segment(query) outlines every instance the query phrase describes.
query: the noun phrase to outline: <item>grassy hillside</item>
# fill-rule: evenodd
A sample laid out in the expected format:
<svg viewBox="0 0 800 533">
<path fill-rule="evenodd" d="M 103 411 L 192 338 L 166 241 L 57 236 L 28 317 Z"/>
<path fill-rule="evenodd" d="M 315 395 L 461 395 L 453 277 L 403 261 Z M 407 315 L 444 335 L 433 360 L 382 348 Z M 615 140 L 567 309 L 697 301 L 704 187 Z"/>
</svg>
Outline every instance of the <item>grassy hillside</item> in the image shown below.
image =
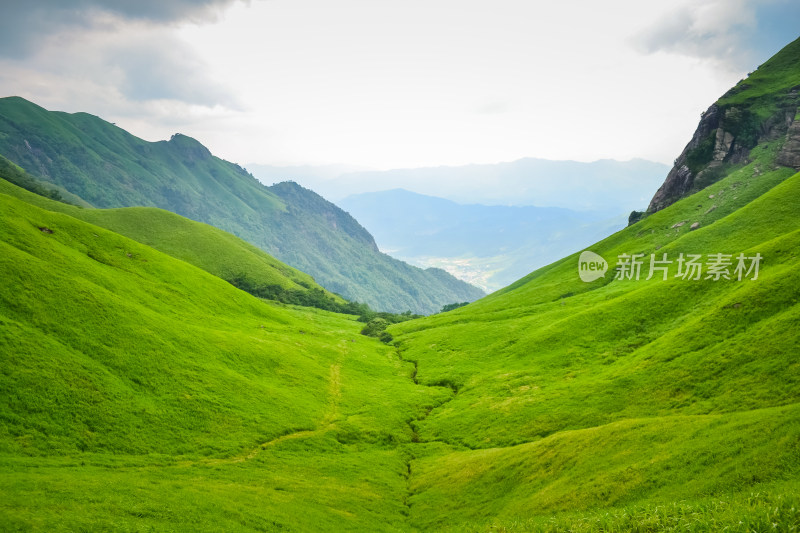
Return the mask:
<svg viewBox="0 0 800 533">
<path fill-rule="evenodd" d="M 178 133 L 168 141 L 146 142 L 99 118 L 85 113 L 70 114 L 48 111 L 19 97 L 0 98 L 0 154 L 43 181 L 73 193 L 95 207 L 110 208 L 139 206 L 161 208 L 191 219 L 209 224 L 238 236 L 279 259 L 311 275 L 324 287 L 349 299 L 366 303 L 376 309 L 400 312 L 407 310 L 426 314 L 438 311 L 443 305 L 459 301 L 472 301 L 483 295 L 480 290 L 441 272 L 429 272 L 395 260 L 379 252 L 371 235 L 346 213 L 312 192 L 289 182 L 267 188 L 239 166 L 214 157 L 200 142 Z"/>
<path fill-rule="evenodd" d="M 208 225 L 196 222 L 156 208 L 85 209 L 41 197 L 41 190 L 34 194 L 16 187 L 4 179 L 0 179 L 0 193 L 16 197 L 47 210 L 60 212 L 116 232 L 198 267 L 254 295 L 273 300 L 333 310 L 345 311 L 352 307 L 356 315 L 358 306 L 350 305 L 340 297 L 326 291 L 309 276 L 278 261 L 259 249 L 230 234 Z M 9 174 L 0 169 L 0 178 L 5 178 Z"/>
<path fill-rule="evenodd" d="M 351 318 L 315 310 L 287 308 L 258 300 L 204 271 L 100 227 L 0 194 L 0 324 L 0 530 L 93 530 L 268 530 L 282 527 L 303 530 L 397 530 L 404 519 L 408 456 L 402 446 L 413 438 L 408 422 L 450 395 L 450 390 L 416 386 L 409 378 L 411 365 L 401 362 L 391 348 L 358 334 L 361 325 Z"/>
<path fill-rule="evenodd" d="M 390 327 L 399 341 L 396 349 L 358 334 L 361 326 L 353 317 L 263 302 L 191 265 L 93 224 L 21 201 L 20 197 L 54 207 L 48 200 L 18 191 L 16 198 L 0 193 L 0 322 L 0 528 L 7 530 L 120 530 L 523 531 L 718 531 L 789 530 L 800 525 L 800 344 L 797 340 L 800 226 L 800 175 L 781 168 L 757 176 L 747 168 L 592 247 L 612 263 L 605 279 L 586 284 L 578 279 L 576 255 L 535 272 L 509 289 L 455 311 Z M 612 280 L 618 254 L 656 251 L 663 253 L 759 253 L 765 258 L 757 280 Z M 674 224 L 684 220 L 702 223 L 696 231 Z M 756 165 L 765 165 L 774 152 L 765 150 Z"/>
<path fill-rule="evenodd" d="M 6 158 L 0 155 L 0 177 L 16 186 L 31 192 L 60 202 L 83 207 L 92 207 L 89 203 L 62 188 L 35 178 L 28 173 L 23 169 Z"/>
<path fill-rule="evenodd" d="M 505 290 L 456 311 L 391 327 L 404 359 L 416 362 L 419 383 L 452 386 L 456 396 L 414 425 L 420 440 L 438 443 L 412 464 L 412 523 L 424 529 L 448 526 L 520 530 L 586 526 L 587 530 L 602 530 L 597 524 L 628 528 L 658 518 L 664 528 L 676 517 L 662 515 L 665 505 L 700 518 L 693 530 L 719 530 L 703 520 L 734 526 L 741 520 L 757 519 L 746 506 L 750 493 L 769 494 L 765 502 L 790 501 L 777 521 L 784 529 L 800 525 L 800 368 L 800 255 L 800 174 L 773 164 L 780 142 L 753 149 L 754 161 L 704 190 L 669 207 L 589 248 L 611 264 L 605 277 L 588 284 L 578 278 L 578 254 L 536 271 Z M 676 261 L 680 254 L 761 254 L 763 260 L 757 280 L 676 279 L 677 264 L 673 263 L 667 281 L 660 272 L 646 281 L 650 253 Z M 641 279 L 615 279 L 615 267 L 621 254 L 646 254 Z M 616 518 L 601 519 L 598 509 L 613 508 Z M 762 513 L 760 524 L 771 526 Z"/>
</svg>

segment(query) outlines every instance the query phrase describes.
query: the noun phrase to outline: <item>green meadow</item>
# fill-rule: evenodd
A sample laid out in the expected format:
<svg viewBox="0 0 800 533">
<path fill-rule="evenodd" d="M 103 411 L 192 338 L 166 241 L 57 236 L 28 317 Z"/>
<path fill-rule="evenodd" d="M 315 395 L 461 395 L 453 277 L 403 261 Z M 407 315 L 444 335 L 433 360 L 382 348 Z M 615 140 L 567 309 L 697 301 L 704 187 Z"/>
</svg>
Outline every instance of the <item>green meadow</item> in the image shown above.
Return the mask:
<svg viewBox="0 0 800 533">
<path fill-rule="evenodd" d="M 800 172 L 776 164 L 784 139 L 772 137 L 753 146 L 746 162 L 724 165 L 711 184 L 590 247 L 609 263 L 605 275 L 592 282 L 580 281 L 579 252 L 536 271 L 504 289 L 468 305 L 397 323 L 380 315 L 368 326 L 358 319 L 365 309 L 323 289 L 310 277 L 224 231 L 149 206 L 101 210 L 0 160 L 0 241 L 0 531 L 193 531 L 762 532 L 800 531 Z M 784 52 L 719 102 L 761 116 L 787 104 L 775 95 L 797 84 L 796 69 Z M 697 255 L 704 270 L 696 279 L 678 275 L 681 258 Z M 642 258 L 639 275 L 618 276 L 631 256 Z M 710 269 L 719 253 L 730 261 L 719 277 Z M 667 271 L 649 271 L 652 259 L 663 260 Z M 799 40 L 785 49 L 795 58 Z"/>
<path fill-rule="evenodd" d="M 6 280 L 0 293 L 2 329 L 2 482 L 2 522 L 5 529 L 198 529 L 267 529 L 280 526 L 301 529 L 369 529 L 376 524 L 402 523 L 405 515 L 409 453 L 402 447 L 414 434 L 408 422 L 451 396 L 450 389 L 415 385 L 410 378 L 414 366 L 401 361 L 393 348 L 361 335 L 356 317 L 261 300 L 200 269 L 110 231 L 3 195 L 1 212 L 3 242 L 0 264 Z"/>
<path fill-rule="evenodd" d="M 796 337 L 800 309 L 797 305 L 800 177 L 782 170 L 754 177 L 745 169 L 591 247 L 611 263 L 605 278 L 588 284 L 578 280 L 576 255 L 536 272 L 512 288 L 451 312 L 389 326 L 397 341 L 392 347 L 362 335 L 356 317 L 258 299 L 203 269 L 101 227 L 21 200 L 53 206 L 5 183 L 2 198 L 2 352 L 0 522 L 9 530 L 465 531 L 718 531 L 788 530 L 799 525 L 797 481 L 800 467 L 799 353 Z M 758 280 L 613 280 L 617 254 L 655 252 L 762 254 Z M 708 211 L 706 204 L 721 196 L 731 203 L 709 212 L 697 231 L 673 224 Z M 127 209 L 94 214 L 107 225 Z"/>
<path fill-rule="evenodd" d="M 759 159 L 705 190 L 655 214 L 590 248 L 611 263 L 605 277 L 589 284 L 579 280 L 577 254 L 534 273 L 508 289 L 459 310 L 390 327 L 404 360 L 416 362 L 419 383 L 450 386 L 457 391 L 454 399 L 413 424 L 422 441 L 437 442 L 436 453 L 412 461 L 412 523 L 422 529 L 467 529 L 550 530 L 570 529 L 591 531 L 664 529 L 712 531 L 739 524 L 772 524 L 737 505 L 709 510 L 709 502 L 747 499 L 752 491 L 792 503 L 787 513 L 777 513 L 774 523 L 785 531 L 800 524 L 796 509 L 800 455 L 800 347 L 798 343 L 800 268 L 800 175 L 786 169 L 755 175 Z M 676 260 L 681 253 L 763 256 L 758 278 L 682 280 L 674 264 L 667 280 L 659 273 L 646 281 L 650 253 Z M 615 267 L 620 254 L 646 254 L 641 279 L 615 279 Z M 665 504 L 699 519 L 673 523 Z M 570 518 L 528 519 L 570 512 Z M 697 220 L 702 226 L 692 232 L 687 226 Z M 738 530 L 769 530 L 749 525 Z M 614 508 L 607 516 L 597 510 Z"/>
</svg>

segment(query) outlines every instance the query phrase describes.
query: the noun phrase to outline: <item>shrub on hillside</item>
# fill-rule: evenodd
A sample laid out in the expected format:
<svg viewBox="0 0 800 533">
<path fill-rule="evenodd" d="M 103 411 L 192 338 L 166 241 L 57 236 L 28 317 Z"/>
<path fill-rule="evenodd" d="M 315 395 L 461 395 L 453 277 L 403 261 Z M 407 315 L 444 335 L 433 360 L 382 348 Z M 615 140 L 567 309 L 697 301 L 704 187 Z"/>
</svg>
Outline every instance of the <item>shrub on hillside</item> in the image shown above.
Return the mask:
<svg viewBox="0 0 800 533">
<path fill-rule="evenodd" d="M 387 320 L 377 317 L 379 318 L 374 318 L 367 323 L 361 331 L 361 334 L 373 337 L 377 337 L 388 327 L 389 323 Z"/>
</svg>

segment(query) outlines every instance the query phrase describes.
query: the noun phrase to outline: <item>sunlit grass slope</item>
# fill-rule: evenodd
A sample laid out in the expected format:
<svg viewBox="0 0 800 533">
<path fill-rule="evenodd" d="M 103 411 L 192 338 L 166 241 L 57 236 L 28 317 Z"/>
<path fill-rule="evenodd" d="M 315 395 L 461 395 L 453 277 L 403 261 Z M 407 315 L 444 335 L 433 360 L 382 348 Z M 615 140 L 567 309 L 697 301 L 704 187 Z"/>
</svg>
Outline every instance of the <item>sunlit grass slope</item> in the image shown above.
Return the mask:
<svg viewBox="0 0 800 533">
<path fill-rule="evenodd" d="M 408 457 L 402 446 L 414 437 L 408 422 L 452 395 L 448 389 L 416 386 L 409 377 L 412 370 L 391 348 L 358 334 L 361 325 L 354 318 L 305 308 L 291 308 L 260 300 L 193 266 L 100 227 L 0 194 L 0 461 L 0 529 L 81 530 L 268 530 L 282 527 L 300 530 L 391 530 L 405 519 Z"/>
<path fill-rule="evenodd" d="M 740 495 L 760 483 L 782 484 L 777 496 L 796 494 L 800 485 L 800 240 L 800 173 L 771 165 L 778 145 L 756 148 L 753 162 L 707 188 L 590 247 L 611 263 L 605 277 L 587 284 L 578 277 L 578 253 L 537 271 L 508 288 L 462 309 L 391 327 L 404 359 L 417 362 L 419 383 L 451 385 L 457 396 L 415 425 L 421 440 L 439 443 L 412 464 L 412 523 L 423 528 L 462 525 L 546 529 L 546 518 L 557 511 L 581 511 L 633 505 L 651 506 L 723 495 Z M 677 277 L 674 262 L 667 281 L 659 274 L 647 282 L 649 254 L 674 260 L 681 254 L 763 255 L 758 279 L 689 281 Z M 641 280 L 614 280 L 619 254 L 646 254 Z"/>
<path fill-rule="evenodd" d="M 61 212 L 118 233 L 203 269 L 227 281 L 242 285 L 244 280 L 252 287 L 271 287 L 294 291 L 304 292 L 312 289 L 323 293 L 325 297 L 337 302 L 344 302 L 341 298 L 326 291 L 314 281 L 312 277 L 279 261 L 260 249 L 228 233 L 209 225 L 193 221 L 161 209 L 149 208 L 85 209 L 44 198 L 15 186 L 4 179 L 0 179 L 0 193 L 10 195 L 47 210 Z M 6 177 L 0 169 L 0 178 Z"/>
</svg>

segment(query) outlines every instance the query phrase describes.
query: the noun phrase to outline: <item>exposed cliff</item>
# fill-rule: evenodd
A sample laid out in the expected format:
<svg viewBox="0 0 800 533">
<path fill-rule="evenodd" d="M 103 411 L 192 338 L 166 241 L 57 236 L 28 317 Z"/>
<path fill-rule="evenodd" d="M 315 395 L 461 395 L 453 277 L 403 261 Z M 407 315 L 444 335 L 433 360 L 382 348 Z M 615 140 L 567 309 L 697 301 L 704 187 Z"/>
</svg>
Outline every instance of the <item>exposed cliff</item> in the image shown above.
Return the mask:
<svg viewBox="0 0 800 533">
<path fill-rule="evenodd" d="M 665 181 L 652 198 L 647 211 L 651 213 L 667 207 L 681 198 L 704 188 L 720 179 L 739 166 L 748 163 L 751 150 L 756 146 L 775 141 L 783 144 L 773 164 L 800 169 L 800 122 L 797 118 L 800 88 L 800 38 L 786 47 L 730 90 L 702 114 L 700 122 L 691 139 L 675 162 Z"/>
</svg>

